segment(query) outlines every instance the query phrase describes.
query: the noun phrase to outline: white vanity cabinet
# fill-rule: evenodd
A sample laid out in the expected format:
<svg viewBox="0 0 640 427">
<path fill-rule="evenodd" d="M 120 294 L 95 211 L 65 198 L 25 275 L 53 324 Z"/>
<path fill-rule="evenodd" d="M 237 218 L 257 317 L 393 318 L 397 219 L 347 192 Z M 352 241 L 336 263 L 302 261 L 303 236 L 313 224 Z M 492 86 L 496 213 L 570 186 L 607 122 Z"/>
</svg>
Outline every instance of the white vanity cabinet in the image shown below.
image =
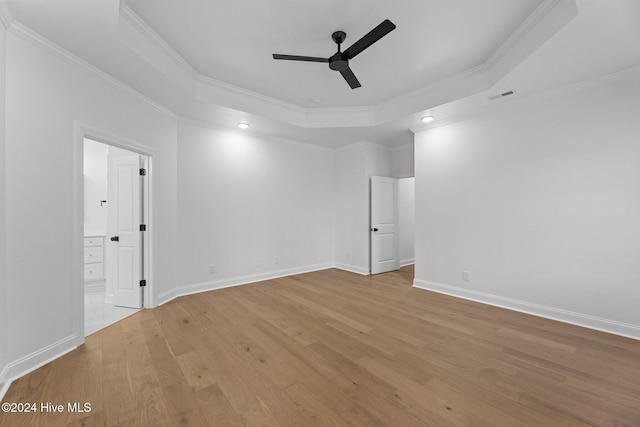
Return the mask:
<svg viewBox="0 0 640 427">
<path fill-rule="evenodd" d="M 105 279 L 104 256 L 104 246 L 105 236 L 85 236 L 84 241 L 84 278 L 85 282 L 99 281 Z"/>
</svg>

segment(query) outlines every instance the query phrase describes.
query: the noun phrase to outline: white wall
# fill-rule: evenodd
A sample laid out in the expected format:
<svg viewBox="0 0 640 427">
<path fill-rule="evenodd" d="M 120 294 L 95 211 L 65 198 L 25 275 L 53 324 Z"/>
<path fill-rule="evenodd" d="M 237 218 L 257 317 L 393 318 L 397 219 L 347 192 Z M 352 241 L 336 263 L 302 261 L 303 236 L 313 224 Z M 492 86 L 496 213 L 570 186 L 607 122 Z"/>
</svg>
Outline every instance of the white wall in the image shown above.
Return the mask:
<svg viewBox="0 0 640 427">
<path fill-rule="evenodd" d="M 335 241 L 334 253 L 336 265 L 341 268 L 368 275 L 370 269 L 370 180 L 372 176 L 401 177 L 413 176 L 414 168 L 413 144 L 393 149 L 389 149 L 372 143 L 364 142 L 336 150 L 334 155 L 335 173 L 335 214 L 335 223 L 334 227 Z M 399 236 L 400 257 L 406 263 L 411 263 L 413 259 L 413 192 L 405 185 L 403 189 L 400 212 L 403 229 Z"/>
<path fill-rule="evenodd" d="M 95 228 L 106 230 L 107 222 L 107 205 L 100 202 L 107 199 L 107 155 L 108 145 L 85 138 L 84 145 L 84 228 Z"/>
<path fill-rule="evenodd" d="M 391 172 L 393 177 L 402 178 L 414 177 L 414 143 L 390 149 L 391 156 Z"/>
<path fill-rule="evenodd" d="M 256 274 L 263 277 L 328 267 L 333 264 L 333 154 L 331 150 L 296 143 L 260 138 L 247 133 L 214 130 L 187 123 L 179 123 L 178 177 L 178 198 L 180 273 L 179 283 L 184 289 L 180 292 L 211 288 L 251 280 Z M 209 274 L 210 264 L 215 264 L 215 273 Z"/>
<path fill-rule="evenodd" d="M 6 134 L 6 192 L 7 300 L 9 304 L 6 311 L 11 324 L 8 336 L 7 359 L 17 371 L 65 347 L 74 339 L 73 310 L 72 303 L 75 290 L 73 281 L 74 249 L 78 242 L 71 240 L 77 225 L 73 223 L 74 125 L 79 123 L 118 137 L 153 148 L 157 154 L 154 159 L 154 199 L 156 248 L 155 284 L 159 292 L 175 287 L 176 265 L 177 125 L 175 119 L 113 85 L 9 33 L 7 37 Z"/>
<path fill-rule="evenodd" d="M 479 299 L 619 333 L 640 337 L 640 268 L 640 122 L 640 77 L 636 77 L 524 105 L 416 134 L 416 285 Z M 462 270 L 471 272 L 471 281 L 462 281 Z"/>
<path fill-rule="evenodd" d="M 399 227 L 399 254 L 401 266 L 413 264 L 415 260 L 415 253 L 414 249 L 415 241 L 414 235 L 415 225 L 414 216 L 415 210 L 415 178 L 412 177 L 408 178 L 402 178 L 398 180 Z"/>
<path fill-rule="evenodd" d="M 414 241 L 415 190 L 414 151 L 414 144 L 410 144 L 394 148 L 390 150 L 391 158 L 391 176 L 399 178 L 398 185 L 399 219 L 399 254 L 401 266 L 413 264 L 415 260 Z"/>
<path fill-rule="evenodd" d="M 391 164 L 391 150 L 385 147 L 376 144 L 368 143 L 363 144 L 365 160 L 365 172 L 367 181 L 370 182 L 370 178 L 373 176 L 392 177 Z"/>
<path fill-rule="evenodd" d="M 6 229 L 5 212 L 6 208 L 5 193 L 5 165 L 6 161 L 5 150 L 5 94 L 6 90 L 5 85 L 6 78 L 5 71 L 5 45 L 6 31 L 3 25 L 0 23 L 0 401 L 3 394 L 7 378 L 5 378 L 6 368 L 9 362 L 7 349 L 8 345 L 8 319 L 7 315 L 8 305 L 7 299 L 6 264 Z"/>
<path fill-rule="evenodd" d="M 370 180 L 371 176 L 391 176 L 391 153 L 387 148 L 371 143 L 363 142 L 335 150 L 334 157 L 335 176 L 334 189 L 334 213 L 335 217 L 334 228 L 334 252 L 335 262 L 338 267 L 363 274 L 368 274 L 370 270 Z"/>
<path fill-rule="evenodd" d="M 355 144 L 334 151 L 334 258 L 337 265 L 342 268 L 365 274 L 369 272 L 368 250 L 367 245 L 369 221 L 368 217 L 369 213 L 367 202 L 368 183 L 366 179 L 364 148 L 364 144 Z"/>
</svg>

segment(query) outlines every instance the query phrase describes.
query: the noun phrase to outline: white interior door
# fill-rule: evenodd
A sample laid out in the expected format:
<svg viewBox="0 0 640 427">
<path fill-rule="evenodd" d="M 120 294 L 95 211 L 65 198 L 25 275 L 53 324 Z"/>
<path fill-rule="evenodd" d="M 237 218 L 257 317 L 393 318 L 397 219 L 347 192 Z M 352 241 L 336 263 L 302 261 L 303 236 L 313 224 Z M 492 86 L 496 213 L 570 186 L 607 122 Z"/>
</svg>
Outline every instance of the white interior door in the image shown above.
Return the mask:
<svg viewBox="0 0 640 427">
<path fill-rule="evenodd" d="M 380 177 L 371 177 L 371 274 L 376 274 L 396 270 L 400 268 L 398 245 L 398 180 L 394 178 Z"/>
<path fill-rule="evenodd" d="M 138 308 L 142 308 L 142 302 L 140 282 L 141 278 L 141 180 L 140 174 L 141 156 L 137 155 L 111 157 L 109 164 L 107 230 L 107 288 L 113 291 L 114 303 L 119 306 Z"/>
</svg>

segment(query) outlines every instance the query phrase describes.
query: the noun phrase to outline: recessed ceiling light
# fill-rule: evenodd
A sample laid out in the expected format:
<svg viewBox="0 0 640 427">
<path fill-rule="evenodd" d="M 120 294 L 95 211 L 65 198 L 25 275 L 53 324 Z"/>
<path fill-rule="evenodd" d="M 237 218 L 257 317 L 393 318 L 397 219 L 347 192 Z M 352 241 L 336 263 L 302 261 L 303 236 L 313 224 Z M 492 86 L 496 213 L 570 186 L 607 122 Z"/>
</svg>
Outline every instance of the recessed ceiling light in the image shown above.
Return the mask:
<svg viewBox="0 0 640 427">
<path fill-rule="evenodd" d="M 315 103 L 321 103 L 321 98 L 316 96 L 317 97 L 312 97 L 311 100 Z"/>
<path fill-rule="evenodd" d="M 241 129 L 248 129 L 250 125 L 248 123 L 244 122 L 241 122 L 236 125 Z"/>
<path fill-rule="evenodd" d="M 426 115 L 420 118 L 421 121 L 427 123 L 432 122 L 434 120 L 434 116 L 432 115 Z"/>
</svg>

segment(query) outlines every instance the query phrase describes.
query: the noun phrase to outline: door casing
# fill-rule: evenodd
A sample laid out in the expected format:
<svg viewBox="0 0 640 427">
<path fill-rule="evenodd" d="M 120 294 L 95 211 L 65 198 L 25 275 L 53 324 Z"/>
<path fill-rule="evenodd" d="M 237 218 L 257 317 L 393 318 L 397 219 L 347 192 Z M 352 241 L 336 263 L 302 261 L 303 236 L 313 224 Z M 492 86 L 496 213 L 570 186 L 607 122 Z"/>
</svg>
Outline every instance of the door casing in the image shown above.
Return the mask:
<svg viewBox="0 0 640 427">
<path fill-rule="evenodd" d="M 143 220 L 147 227 L 147 231 L 143 234 L 142 243 L 144 247 L 143 264 L 143 274 L 147 285 L 143 289 L 143 308 L 152 308 L 157 306 L 157 298 L 154 282 L 155 237 L 154 214 L 153 161 L 157 154 L 155 150 L 147 146 L 118 137 L 104 131 L 79 123 L 74 123 L 73 160 L 72 209 L 73 232 L 72 237 L 72 271 L 73 293 L 72 292 L 74 345 L 78 346 L 84 344 L 84 276 L 83 271 L 84 243 L 84 174 L 83 170 L 84 140 L 86 138 L 134 152 L 141 155 L 146 173 L 146 178 L 143 182 L 142 190 L 144 195 L 143 203 L 145 207 Z"/>
</svg>

